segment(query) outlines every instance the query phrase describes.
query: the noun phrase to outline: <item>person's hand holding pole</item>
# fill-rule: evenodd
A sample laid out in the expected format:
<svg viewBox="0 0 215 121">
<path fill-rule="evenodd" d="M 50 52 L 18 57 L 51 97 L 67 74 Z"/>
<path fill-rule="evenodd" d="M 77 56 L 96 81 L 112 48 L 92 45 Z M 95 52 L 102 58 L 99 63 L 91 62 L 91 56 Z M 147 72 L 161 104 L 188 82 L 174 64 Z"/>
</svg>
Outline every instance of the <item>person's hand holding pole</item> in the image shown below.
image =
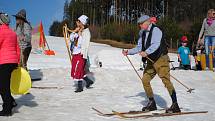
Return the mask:
<svg viewBox="0 0 215 121">
<path fill-rule="evenodd" d="M 125 57 L 126 56 L 128 55 L 128 50 L 124 50 L 123 48 L 122 53 Z"/>
<path fill-rule="evenodd" d="M 148 54 L 144 51 L 142 51 L 138 54 L 143 57 L 144 57 L 144 58 L 148 56 Z"/>
</svg>

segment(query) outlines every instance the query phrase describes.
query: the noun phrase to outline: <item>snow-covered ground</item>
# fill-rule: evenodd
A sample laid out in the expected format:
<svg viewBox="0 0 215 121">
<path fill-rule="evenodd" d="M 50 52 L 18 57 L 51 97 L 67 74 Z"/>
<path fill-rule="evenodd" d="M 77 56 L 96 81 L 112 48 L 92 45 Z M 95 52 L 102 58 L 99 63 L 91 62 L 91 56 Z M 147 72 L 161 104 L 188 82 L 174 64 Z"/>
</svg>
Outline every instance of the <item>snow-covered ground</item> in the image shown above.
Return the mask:
<svg viewBox="0 0 215 121">
<path fill-rule="evenodd" d="M 121 55 L 121 49 L 111 47 L 107 45 L 91 43 L 90 54 L 92 76 L 96 79 L 92 89 L 85 89 L 85 91 L 81 93 L 74 93 L 73 81 L 70 76 L 70 63 L 64 41 L 62 38 L 51 37 L 47 37 L 50 48 L 56 51 L 56 56 L 50 56 L 31 54 L 29 62 L 29 69 L 40 74 L 42 76 L 42 80 L 33 82 L 33 86 L 59 87 L 59 89 L 31 89 L 31 94 L 22 96 L 14 96 L 19 104 L 15 111 L 14 115 L 11 117 L 1 117 L 0 121 L 120 121 L 125 120 L 115 117 L 100 117 L 90 108 L 95 107 L 107 113 L 113 110 L 121 111 L 140 110 L 144 104 L 146 104 L 147 99 L 141 83 L 126 58 Z M 215 73 L 208 71 L 195 71 L 191 70 L 187 71 L 181 70 L 171 71 L 171 74 L 190 87 L 195 88 L 194 93 L 187 93 L 185 88 L 172 79 L 177 92 L 179 104 L 183 111 L 203 111 L 205 110 L 210 111 L 206 114 L 190 115 L 145 119 L 133 119 L 139 121 L 143 120 L 148 121 L 215 121 L 215 95 L 214 91 L 215 83 Z M 171 100 L 166 89 L 159 78 L 156 76 L 151 82 L 154 92 L 158 108 L 165 108 L 171 105 Z M 139 69 L 141 62 L 141 58 L 137 55 L 133 56 L 129 56 L 137 69 Z M 169 54 L 172 60 L 177 60 L 176 54 Z M 98 62 L 102 62 L 102 68 L 98 67 Z M 179 66 L 176 61 L 173 66 Z M 142 71 L 138 72 L 142 75 Z"/>
</svg>

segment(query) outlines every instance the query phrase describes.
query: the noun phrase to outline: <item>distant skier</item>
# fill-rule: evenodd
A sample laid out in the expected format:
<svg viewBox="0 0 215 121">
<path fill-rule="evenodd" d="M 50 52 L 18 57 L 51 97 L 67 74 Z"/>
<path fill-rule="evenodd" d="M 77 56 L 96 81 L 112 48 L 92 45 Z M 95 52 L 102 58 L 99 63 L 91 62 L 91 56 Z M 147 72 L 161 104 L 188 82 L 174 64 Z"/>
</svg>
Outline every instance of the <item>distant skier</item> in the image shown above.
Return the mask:
<svg viewBox="0 0 215 121">
<path fill-rule="evenodd" d="M 166 110 L 167 113 L 174 112 L 180 112 L 180 109 L 178 105 L 177 100 L 176 92 L 173 85 L 170 80 L 169 56 L 167 54 L 168 52 L 166 43 L 163 37 L 163 32 L 154 24 L 150 21 L 150 17 L 146 15 L 144 15 L 138 19 L 138 23 L 141 29 L 140 32 L 138 41 L 138 45 L 134 48 L 129 50 L 123 50 L 123 55 L 128 56 L 126 55 L 140 54 L 141 57 L 142 55 L 143 61 L 147 60 L 147 65 L 144 71 L 143 77 L 142 80 L 143 86 L 145 90 L 147 96 L 149 100 L 148 104 L 144 107 L 141 109 L 144 111 L 150 111 L 157 110 L 156 101 L 155 103 L 153 92 L 151 87 L 150 82 L 155 76 L 157 74 L 162 80 L 166 88 L 167 88 L 172 100 L 172 104 L 171 107 Z M 154 61 L 155 62 L 153 62 L 146 58 L 149 58 Z"/>
<path fill-rule="evenodd" d="M 191 59 L 190 50 L 187 46 L 188 40 L 186 36 L 182 36 L 181 41 L 182 46 L 178 48 L 178 59 L 180 63 L 180 69 L 184 69 L 187 70 L 191 69 Z"/>
<path fill-rule="evenodd" d="M 75 92 L 82 92 L 83 90 L 83 79 L 86 83 L 86 87 L 89 88 L 94 82 L 87 77 L 86 74 L 86 70 L 85 68 L 87 63 L 89 46 L 90 44 L 91 35 L 88 26 L 89 22 L 89 18 L 85 15 L 81 15 L 76 22 L 77 28 L 74 30 L 78 32 L 71 33 L 71 37 L 70 38 L 72 42 L 71 48 L 72 52 L 72 64 L 71 75 L 74 79 L 74 80 L 78 82 L 77 88 Z"/>
</svg>

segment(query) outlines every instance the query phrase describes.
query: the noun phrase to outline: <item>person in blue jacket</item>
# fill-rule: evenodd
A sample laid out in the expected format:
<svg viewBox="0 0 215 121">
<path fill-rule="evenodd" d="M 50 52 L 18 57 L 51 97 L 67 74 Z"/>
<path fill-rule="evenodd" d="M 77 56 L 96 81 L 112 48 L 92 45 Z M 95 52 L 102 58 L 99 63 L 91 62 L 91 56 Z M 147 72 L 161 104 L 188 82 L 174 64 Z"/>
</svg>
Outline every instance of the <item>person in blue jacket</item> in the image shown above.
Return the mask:
<svg viewBox="0 0 215 121">
<path fill-rule="evenodd" d="M 178 59 L 180 63 L 180 66 L 178 66 L 182 69 L 188 70 L 191 69 L 191 59 L 190 50 L 187 46 L 188 40 L 186 36 L 183 36 L 181 39 L 182 46 L 178 48 Z"/>
</svg>

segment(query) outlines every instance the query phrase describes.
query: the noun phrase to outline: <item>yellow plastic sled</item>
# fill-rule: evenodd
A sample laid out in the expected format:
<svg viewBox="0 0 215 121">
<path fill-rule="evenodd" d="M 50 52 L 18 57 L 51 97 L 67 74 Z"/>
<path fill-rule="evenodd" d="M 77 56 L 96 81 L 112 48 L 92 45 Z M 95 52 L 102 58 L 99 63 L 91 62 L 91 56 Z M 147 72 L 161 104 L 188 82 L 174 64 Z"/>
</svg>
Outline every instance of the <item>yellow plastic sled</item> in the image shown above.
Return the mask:
<svg viewBox="0 0 215 121">
<path fill-rule="evenodd" d="M 10 87 L 11 89 L 11 93 L 14 95 L 23 95 L 28 93 L 30 88 L 31 88 L 31 78 L 29 74 L 24 68 L 20 67 L 19 67 L 13 71 L 11 75 L 11 83 Z"/>
</svg>

